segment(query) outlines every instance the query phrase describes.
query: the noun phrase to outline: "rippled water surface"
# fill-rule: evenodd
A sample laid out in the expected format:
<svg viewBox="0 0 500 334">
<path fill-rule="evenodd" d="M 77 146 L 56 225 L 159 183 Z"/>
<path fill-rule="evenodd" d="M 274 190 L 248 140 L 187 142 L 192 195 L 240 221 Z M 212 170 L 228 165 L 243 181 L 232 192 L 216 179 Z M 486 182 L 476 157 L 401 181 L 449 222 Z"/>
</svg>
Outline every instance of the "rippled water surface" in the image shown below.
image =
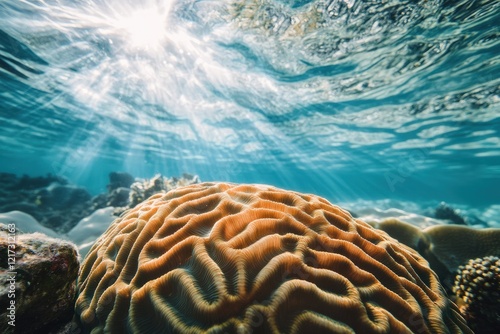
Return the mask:
<svg viewBox="0 0 500 334">
<path fill-rule="evenodd" d="M 100 0 L 70 1 L 0 0 L 0 157 L 3 171 L 36 174 L 49 172 L 68 176 L 97 190 L 105 184 L 109 170 L 125 170 L 137 175 L 150 176 L 156 172 L 175 175 L 184 171 L 199 174 L 202 180 L 266 183 L 326 195 L 329 199 L 393 197 L 460 201 L 474 203 L 500 203 L 500 1 L 401 1 L 397 0 L 359 1 L 292 1 L 166 1 Z"/>
</svg>

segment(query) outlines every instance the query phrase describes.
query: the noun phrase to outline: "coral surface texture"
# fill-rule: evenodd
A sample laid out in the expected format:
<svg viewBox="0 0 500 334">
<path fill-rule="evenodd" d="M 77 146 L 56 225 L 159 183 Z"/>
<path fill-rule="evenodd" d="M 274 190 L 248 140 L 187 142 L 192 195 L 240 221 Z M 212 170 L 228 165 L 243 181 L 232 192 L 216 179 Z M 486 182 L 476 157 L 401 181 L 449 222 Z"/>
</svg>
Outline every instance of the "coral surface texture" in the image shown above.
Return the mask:
<svg viewBox="0 0 500 334">
<path fill-rule="evenodd" d="M 263 185 L 241 185 L 222 183 L 201 183 L 172 190 L 165 194 L 156 194 L 118 218 L 91 248 L 80 269 L 76 310 L 82 325 L 87 331 L 119 333 L 318 333 L 471 333 L 455 306 L 444 294 L 438 279 L 425 260 L 415 251 L 367 224 L 354 218 L 346 211 L 317 196 L 300 194 Z"/>
</svg>

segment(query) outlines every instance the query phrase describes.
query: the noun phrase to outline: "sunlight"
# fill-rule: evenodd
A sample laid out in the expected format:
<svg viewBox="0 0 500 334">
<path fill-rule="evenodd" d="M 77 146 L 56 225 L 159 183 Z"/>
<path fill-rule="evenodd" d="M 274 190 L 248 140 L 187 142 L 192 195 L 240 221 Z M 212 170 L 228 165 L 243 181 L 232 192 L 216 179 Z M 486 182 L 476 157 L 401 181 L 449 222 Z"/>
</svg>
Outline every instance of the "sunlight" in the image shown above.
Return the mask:
<svg viewBox="0 0 500 334">
<path fill-rule="evenodd" d="M 118 26 L 124 30 L 128 36 L 125 36 L 132 47 L 147 49 L 154 49 L 160 46 L 166 35 L 165 33 L 166 23 L 166 15 L 156 8 L 147 8 L 149 9 L 140 10 L 133 13 L 129 16 L 122 19 L 118 22 Z"/>
<path fill-rule="evenodd" d="M 242 93 L 246 91 L 248 83 L 252 82 L 271 94 L 276 92 L 274 81 L 248 71 L 245 66 L 241 67 L 239 61 L 241 55 L 238 50 L 227 49 L 224 44 L 231 36 L 223 17 L 217 17 L 214 26 L 206 24 L 203 19 L 193 14 L 189 1 L 181 4 L 174 0 L 146 0 L 139 2 L 132 0 L 89 0 L 80 6 L 72 6 L 70 0 L 59 0 L 56 5 L 45 4 L 36 8 L 45 14 L 37 21 L 31 20 L 26 34 L 41 31 L 43 37 L 47 28 L 61 38 L 60 43 L 54 48 L 53 37 L 41 39 L 52 42 L 39 45 L 39 50 L 45 47 L 45 59 L 54 66 L 44 73 L 44 79 L 33 83 L 43 89 L 51 86 L 64 88 L 56 102 L 63 108 L 70 111 L 75 119 L 90 125 L 95 120 L 109 120 L 109 124 L 98 131 L 103 133 L 102 141 L 94 141 L 90 148 L 99 153 L 102 147 L 117 146 L 124 142 L 123 151 L 133 153 L 134 159 L 144 149 L 144 160 L 154 161 L 147 156 L 163 155 L 183 167 L 187 158 L 202 163 L 206 157 L 200 152 L 206 152 L 207 147 L 214 147 L 211 153 L 223 160 L 232 161 L 233 157 L 226 153 L 227 150 L 237 150 L 236 143 L 240 135 L 229 126 L 218 127 L 216 123 L 227 118 L 239 124 L 234 115 L 241 115 L 250 122 L 254 116 L 237 103 L 224 97 L 233 94 L 233 88 Z M 71 166 L 88 152 L 89 147 L 76 141 L 92 130 L 82 130 L 81 136 L 68 142 L 67 149 L 59 160 L 61 173 L 76 175 L 79 165 Z M 253 138 L 251 129 L 240 136 Z M 181 144 L 174 144 L 174 139 L 182 139 Z M 95 159 L 89 154 L 89 163 Z M 73 169 L 61 170 L 68 165 Z M 219 152 L 220 147 L 228 148 Z M 82 161 L 82 167 L 88 162 Z"/>
</svg>

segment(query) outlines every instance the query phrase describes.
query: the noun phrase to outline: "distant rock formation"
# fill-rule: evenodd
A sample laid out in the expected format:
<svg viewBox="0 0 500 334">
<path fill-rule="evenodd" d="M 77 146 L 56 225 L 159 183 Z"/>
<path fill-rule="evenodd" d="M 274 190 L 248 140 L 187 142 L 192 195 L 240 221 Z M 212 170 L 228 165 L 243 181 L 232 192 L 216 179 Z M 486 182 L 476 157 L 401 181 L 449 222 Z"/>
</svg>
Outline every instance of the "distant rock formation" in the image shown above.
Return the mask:
<svg viewBox="0 0 500 334">
<path fill-rule="evenodd" d="M 30 177 L 25 175 L 19 178 L 16 175 L 7 173 L 0 173 L 0 212 L 20 211 L 28 214 L 32 216 L 42 225 L 58 232 L 65 232 L 71 229 L 78 221 L 87 216 L 92 212 L 89 203 L 91 196 L 86 189 L 71 184 L 65 179 L 61 177 L 49 174 L 44 177 Z"/>
<path fill-rule="evenodd" d="M 124 173 L 113 172 L 109 174 L 110 184 L 107 186 L 108 192 L 100 194 L 92 199 L 92 211 L 106 207 L 115 207 L 114 216 L 120 216 L 124 211 L 134 207 L 154 194 L 159 193 L 165 193 L 174 188 L 201 182 L 197 175 L 185 173 L 180 177 L 167 177 L 157 174 L 152 179 L 144 179 L 138 178 L 134 179 L 130 174 Z"/>
<path fill-rule="evenodd" d="M 172 177 L 168 178 L 158 174 L 151 179 L 136 179 L 131 175 L 125 172 L 110 172 L 109 177 L 109 183 L 107 187 L 107 192 L 92 197 L 86 189 L 72 184 L 62 177 L 49 174 L 44 177 L 17 176 L 9 173 L 0 173 L 0 213 L 13 212 L 22 212 L 31 216 L 43 226 L 59 233 L 67 233 L 84 218 L 89 216 L 97 210 L 110 206 L 115 208 L 115 215 L 119 215 L 155 193 L 164 192 L 179 186 L 192 184 L 200 182 L 198 176 L 184 173 L 181 177 Z"/>
<path fill-rule="evenodd" d="M 465 225 L 478 225 L 487 226 L 487 223 L 473 215 L 467 215 L 460 210 L 454 208 L 450 206 L 444 202 L 441 202 L 438 207 L 434 211 L 433 215 L 435 218 L 445 220 L 452 224 Z"/>
</svg>

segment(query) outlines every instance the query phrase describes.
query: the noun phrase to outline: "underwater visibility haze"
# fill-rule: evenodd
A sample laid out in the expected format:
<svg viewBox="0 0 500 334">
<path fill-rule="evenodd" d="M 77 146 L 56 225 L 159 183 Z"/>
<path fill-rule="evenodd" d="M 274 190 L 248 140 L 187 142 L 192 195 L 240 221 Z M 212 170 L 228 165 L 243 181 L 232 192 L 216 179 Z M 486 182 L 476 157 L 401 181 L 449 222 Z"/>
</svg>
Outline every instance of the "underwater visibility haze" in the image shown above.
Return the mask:
<svg viewBox="0 0 500 334">
<path fill-rule="evenodd" d="M 498 219 L 500 199 L 500 2 L 494 0 L 462 1 L 431 0 L 411 1 L 387 0 L 368 1 L 352 0 L 230 0 L 216 1 L 184 0 L 44 0 L 0 0 L 0 171 L 41 176 L 47 173 L 64 176 L 96 193 L 104 191 L 111 171 L 125 171 L 135 176 L 198 174 L 201 180 L 268 184 L 327 197 L 331 202 L 364 200 L 445 201 L 469 206 L 499 208 L 491 219 Z"/>
</svg>

